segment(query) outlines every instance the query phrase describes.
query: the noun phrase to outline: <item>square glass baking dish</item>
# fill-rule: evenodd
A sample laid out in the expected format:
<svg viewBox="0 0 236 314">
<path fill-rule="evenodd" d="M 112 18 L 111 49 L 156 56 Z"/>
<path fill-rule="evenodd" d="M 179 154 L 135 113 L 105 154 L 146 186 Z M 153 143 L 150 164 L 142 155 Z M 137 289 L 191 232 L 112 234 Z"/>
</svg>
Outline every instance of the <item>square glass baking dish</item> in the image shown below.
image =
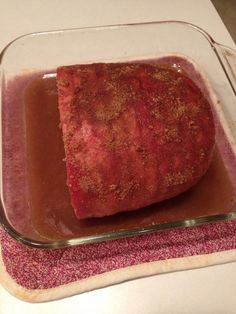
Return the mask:
<svg viewBox="0 0 236 314">
<path fill-rule="evenodd" d="M 223 220 L 236 219 L 236 146 L 235 142 L 236 130 L 235 126 L 236 116 L 236 52 L 215 42 L 205 31 L 194 25 L 179 21 L 156 22 L 106 26 L 44 32 L 25 35 L 8 44 L 0 54 L 1 104 L 1 193 L 0 222 L 6 231 L 17 240 L 32 246 L 42 248 L 55 248 L 103 241 L 167 229 L 186 227 Z M 63 149 L 58 127 L 59 119 L 55 108 L 47 101 L 38 98 L 35 86 L 47 94 L 55 102 L 56 97 L 55 80 L 55 69 L 59 66 L 64 65 L 99 62 L 113 62 L 148 59 L 155 59 L 161 55 L 183 55 L 195 61 L 208 77 L 218 98 L 217 107 L 213 109 L 217 124 L 216 147 L 217 153 L 205 179 L 195 188 L 179 197 L 138 211 L 118 214 L 111 217 L 91 219 L 84 221 L 77 221 L 68 202 L 67 196 L 59 197 L 67 193 L 66 186 L 61 187 L 59 181 L 66 180 L 63 165 L 56 169 L 53 165 L 63 160 Z M 38 100 L 29 109 L 29 96 Z M 33 194 L 40 201 L 36 207 Z M 57 196 L 53 198 L 54 187 L 57 191 Z M 173 66 L 181 68 L 177 61 Z M 43 103 L 47 103 L 47 110 Z"/>
</svg>

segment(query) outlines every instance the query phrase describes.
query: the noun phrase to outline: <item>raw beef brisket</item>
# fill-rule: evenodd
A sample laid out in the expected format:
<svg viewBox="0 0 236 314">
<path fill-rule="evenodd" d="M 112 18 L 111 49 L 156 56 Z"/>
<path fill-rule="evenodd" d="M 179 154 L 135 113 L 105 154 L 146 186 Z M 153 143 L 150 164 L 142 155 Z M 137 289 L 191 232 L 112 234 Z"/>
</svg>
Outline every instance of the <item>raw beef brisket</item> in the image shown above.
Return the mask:
<svg viewBox="0 0 236 314">
<path fill-rule="evenodd" d="M 78 218 L 96 217 L 109 215 L 122 211 L 134 210 L 175 196 L 185 191 L 194 185 L 204 174 L 208 168 L 211 160 L 215 138 L 214 124 L 210 105 L 190 78 L 168 67 L 161 67 L 155 64 L 129 63 L 97 63 L 99 64 L 80 65 L 61 67 L 57 69 L 57 78 L 60 116 L 66 158 L 67 182 L 71 198 L 71 203 Z"/>
</svg>

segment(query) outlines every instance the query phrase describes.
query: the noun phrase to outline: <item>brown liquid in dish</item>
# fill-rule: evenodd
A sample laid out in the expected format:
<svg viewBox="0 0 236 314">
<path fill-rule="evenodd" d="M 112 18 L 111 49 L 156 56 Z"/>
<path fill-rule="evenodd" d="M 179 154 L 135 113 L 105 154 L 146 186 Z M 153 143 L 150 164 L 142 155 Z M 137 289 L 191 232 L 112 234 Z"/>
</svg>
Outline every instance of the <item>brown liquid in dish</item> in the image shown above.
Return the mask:
<svg viewBox="0 0 236 314">
<path fill-rule="evenodd" d="M 62 133 L 59 127 L 59 114 L 57 106 L 56 78 L 39 78 L 32 81 L 26 89 L 24 98 L 26 117 L 26 128 L 29 184 L 30 194 L 30 213 L 33 226 L 42 239 L 58 240 L 110 232 L 162 223 L 171 222 L 216 214 L 229 212 L 235 201 L 233 188 L 228 176 L 218 149 L 216 149 L 213 161 L 207 173 L 197 185 L 187 192 L 175 198 L 132 212 L 120 213 L 106 218 L 96 218 L 79 221 L 75 216 L 73 209 L 70 204 L 70 199 L 66 183 L 66 170 L 64 160 L 64 151 L 62 139 Z"/>
</svg>

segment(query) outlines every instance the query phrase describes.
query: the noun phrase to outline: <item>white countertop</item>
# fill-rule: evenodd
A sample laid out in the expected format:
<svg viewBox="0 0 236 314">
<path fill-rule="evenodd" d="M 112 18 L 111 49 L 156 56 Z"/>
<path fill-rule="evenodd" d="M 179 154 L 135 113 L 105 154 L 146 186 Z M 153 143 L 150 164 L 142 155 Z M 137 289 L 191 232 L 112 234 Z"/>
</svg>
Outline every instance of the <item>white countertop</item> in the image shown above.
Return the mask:
<svg viewBox="0 0 236 314">
<path fill-rule="evenodd" d="M 16 314 L 39 313 L 87 313 L 103 314 L 108 313 L 134 313 L 138 314 L 161 313 L 236 313 L 236 300 L 235 296 L 236 286 L 236 262 L 228 264 L 194 270 L 161 275 L 135 280 L 57 301 L 41 304 L 30 304 L 17 299 L 0 287 L 0 314 L 7 313 Z M 234 43 L 213 6 L 209 0 L 153 0 L 146 1 L 142 0 L 86 0 L 82 1 L 78 0 L 20 0 L 0 0 L 0 50 L 10 41 L 16 37 L 25 33 L 47 30 L 99 25 L 160 20 L 183 20 L 196 24 L 209 32 L 216 41 L 235 48 Z"/>
</svg>

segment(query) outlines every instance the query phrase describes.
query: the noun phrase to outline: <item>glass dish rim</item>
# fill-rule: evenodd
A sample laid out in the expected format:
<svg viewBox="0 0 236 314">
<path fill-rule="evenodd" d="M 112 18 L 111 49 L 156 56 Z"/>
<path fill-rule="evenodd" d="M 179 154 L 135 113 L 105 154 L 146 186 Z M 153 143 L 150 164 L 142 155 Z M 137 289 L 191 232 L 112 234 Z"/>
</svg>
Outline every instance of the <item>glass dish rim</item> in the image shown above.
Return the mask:
<svg viewBox="0 0 236 314">
<path fill-rule="evenodd" d="M 232 211 L 226 214 L 221 214 L 199 217 L 194 219 L 190 219 L 173 222 L 154 225 L 115 232 L 105 233 L 97 235 L 84 236 L 79 238 L 64 240 L 60 240 L 48 242 L 37 241 L 24 236 L 15 230 L 10 224 L 5 214 L 2 196 L 2 173 L 1 175 L 1 189 L 0 212 L 0 224 L 7 233 L 14 239 L 29 246 L 37 248 L 53 249 L 78 245 L 101 242 L 109 240 L 113 240 L 126 237 L 136 236 L 148 233 L 179 228 L 196 226 L 208 223 L 212 223 L 227 220 L 236 219 L 236 211 Z M 144 25 L 175 24 L 184 25 L 197 31 L 205 37 L 213 49 L 236 97 L 236 91 L 235 84 L 230 77 L 223 61 L 222 60 L 222 50 L 230 51 L 236 57 L 236 52 L 234 49 L 218 43 L 212 38 L 210 34 L 200 27 L 194 24 L 188 22 L 175 20 L 165 20 L 163 21 L 155 21 L 136 23 L 116 24 L 97 26 L 91 26 L 76 28 L 62 29 L 46 31 L 42 31 L 29 33 L 19 36 L 7 44 L 0 53 L 0 72 L 3 59 L 9 47 L 19 40 L 27 37 L 51 34 L 56 34 L 68 32 L 89 30 L 87 31 L 95 31 L 108 29 L 140 26 Z"/>
</svg>

